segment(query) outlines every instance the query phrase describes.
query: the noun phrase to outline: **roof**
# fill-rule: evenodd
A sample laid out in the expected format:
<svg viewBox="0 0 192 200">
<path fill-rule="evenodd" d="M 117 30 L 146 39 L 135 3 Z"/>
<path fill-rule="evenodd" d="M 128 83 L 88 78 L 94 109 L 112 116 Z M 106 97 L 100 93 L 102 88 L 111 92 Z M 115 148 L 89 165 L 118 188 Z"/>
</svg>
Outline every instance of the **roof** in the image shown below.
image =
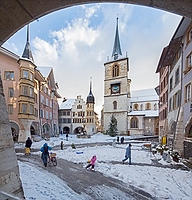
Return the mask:
<svg viewBox="0 0 192 200">
<path fill-rule="evenodd" d="M 62 102 L 59 108 L 60 109 L 72 109 L 73 104 L 74 106 L 75 99 L 67 99 L 66 101 Z"/>
<path fill-rule="evenodd" d="M 112 57 L 115 59 L 113 60 L 117 60 L 119 55 L 122 55 L 120 43 L 119 37 L 118 26 L 118 19 L 117 17 L 117 21 L 116 30 L 115 39 L 113 48 Z"/>
<path fill-rule="evenodd" d="M 170 65 L 173 61 L 175 54 L 179 49 L 181 46 L 182 42 L 182 38 L 190 24 L 191 22 L 192 24 L 192 19 L 185 17 L 183 17 L 180 22 L 169 44 L 167 47 L 165 47 L 163 51 L 157 68 L 156 73 L 160 72 L 160 68 L 163 67 Z"/>
<path fill-rule="evenodd" d="M 132 112 L 128 113 L 128 116 L 138 116 L 141 115 L 139 116 L 150 117 L 158 117 L 159 115 L 159 110 L 144 110 L 140 111 L 130 111 Z"/>
<path fill-rule="evenodd" d="M 94 104 L 95 103 L 95 99 L 93 94 L 92 91 L 92 86 L 91 88 L 92 85 L 90 81 L 90 91 L 88 96 L 87 97 L 86 103 L 93 103 Z"/>
<path fill-rule="evenodd" d="M 136 102 L 151 101 L 157 101 L 159 100 L 159 96 L 157 94 L 156 90 L 153 88 L 149 88 L 151 89 L 145 89 L 141 90 L 131 91 L 131 97 L 130 102 Z"/>
<path fill-rule="evenodd" d="M 26 58 L 33 62 L 34 62 L 34 60 L 32 54 L 30 45 L 29 40 L 29 24 L 27 27 L 27 39 L 26 43 L 22 57 L 22 58 Z"/>
</svg>

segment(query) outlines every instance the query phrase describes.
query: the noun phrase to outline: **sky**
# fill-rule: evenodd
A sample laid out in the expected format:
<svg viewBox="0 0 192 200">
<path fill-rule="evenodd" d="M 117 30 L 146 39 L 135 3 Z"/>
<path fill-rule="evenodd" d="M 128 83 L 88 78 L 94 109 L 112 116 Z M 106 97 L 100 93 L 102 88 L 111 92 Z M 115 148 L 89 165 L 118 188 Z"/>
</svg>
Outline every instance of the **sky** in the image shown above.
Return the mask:
<svg viewBox="0 0 192 200">
<path fill-rule="evenodd" d="M 128 144 L 122 144 L 99 146 L 99 142 L 112 142 L 115 138 L 99 133 L 94 135 L 89 139 L 79 139 L 74 135 L 69 135 L 69 141 L 65 140 L 64 135 L 56 138 L 50 138 L 48 145 L 52 147 L 60 144 L 61 140 L 64 140 L 64 145 L 71 144 L 63 150 L 51 151 L 57 154 L 57 158 L 65 159 L 75 164 L 79 163 L 83 164 L 83 167 L 86 167 L 88 158 L 89 159 L 94 155 L 98 156 L 95 166 L 95 170 L 101 172 L 105 176 L 114 178 L 123 181 L 126 185 L 131 185 L 147 192 L 158 199 L 177 200 L 190 200 L 192 195 L 192 171 L 177 169 L 172 169 L 168 167 L 183 163 L 177 163 L 173 161 L 169 162 L 169 163 L 159 154 L 152 155 L 149 151 L 143 148 L 145 142 L 136 143 L 136 141 L 132 140 L 132 165 L 123 165 L 121 161 L 124 157 L 127 145 Z M 28 162 L 19 162 L 20 175 L 26 200 L 60 200 L 64 198 L 66 200 L 74 200 L 79 199 L 88 200 L 87 195 L 85 198 L 84 194 L 77 194 L 63 181 L 56 176 L 50 173 L 45 169 L 40 168 Z M 112 190 L 103 186 L 100 188 L 99 194 L 102 195 L 104 190 L 105 196 L 112 197 L 108 199 L 113 199 Z M 95 142 L 95 146 L 90 147 L 87 145 L 83 148 L 72 149 L 70 146 L 72 143 L 76 144 L 91 143 Z M 45 141 L 33 142 L 32 148 L 39 149 L 43 145 Z M 158 167 L 152 164 L 153 159 L 159 160 L 159 163 L 168 168 Z M 24 144 L 19 144 L 15 143 L 15 148 L 24 148 Z M 40 156 L 40 151 L 32 153 Z M 129 136 L 125 137 L 125 141 L 129 140 Z M 99 190 L 97 186 L 91 190 Z M 17 155 L 24 155 L 24 153 L 17 153 Z M 124 200 L 123 196 L 118 198 Z M 57 167 L 60 167 L 58 162 Z"/>
<path fill-rule="evenodd" d="M 30 42 L 33 56 L 36 66 L 42 66 L 53 67 L 54 71 L 55 79 L 59 86 L 58 94 L 68 99 L 75 98 L 80 94 L 85 101 L 89 93 L 90 83 L 92 79 L 92 91 L 95 98 L 95 110 L 99 115 L 104 101 L 104 63 L 110 58 L 112 53 L 116 26 L 116 19 L 118 16 L 119 26 L 119 33 L 122 53 L 125 57 L 126 53 L 129 58 L 129 77 L 131 80 L 131 91 L 149 88 L 155 88 L 158 84 L 158 74 L 155 73 L 161 53 L 163 48 L 168 45 L 181 19 L 181 16 L 155 9 L 137 5 L 115 3 L 112 4 L 106 3 L 100 4 L 89 4 L 76 6 L 60 10 L 47 15 L 34 21 L 30 25 Z M 26 41 L 26 27 L 25 26 L 5 42 L 3 46 L 13 52 L 20 56 L 22 55 Z M 61 103 L 62 99 L 60 99 L 59 104 Z"/>
</svg>

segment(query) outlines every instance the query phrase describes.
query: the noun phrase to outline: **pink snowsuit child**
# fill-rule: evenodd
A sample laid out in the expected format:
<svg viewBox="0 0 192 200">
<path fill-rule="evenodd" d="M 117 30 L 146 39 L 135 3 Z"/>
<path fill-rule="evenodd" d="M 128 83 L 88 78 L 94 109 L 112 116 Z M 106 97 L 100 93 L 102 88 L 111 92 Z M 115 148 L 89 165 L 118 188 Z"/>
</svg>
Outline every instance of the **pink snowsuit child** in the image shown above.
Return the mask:
<svg viewBox="0 0 192 200">
<path fill-rule="evenodd" d="M 86 168 L 89 168 L 91 166 L 92 171 L 94 168 L 95 163 L 97 158 L 96 158 L 95 154 L 91 159 L 89 164 L 88 164 Z"/>
</svg>

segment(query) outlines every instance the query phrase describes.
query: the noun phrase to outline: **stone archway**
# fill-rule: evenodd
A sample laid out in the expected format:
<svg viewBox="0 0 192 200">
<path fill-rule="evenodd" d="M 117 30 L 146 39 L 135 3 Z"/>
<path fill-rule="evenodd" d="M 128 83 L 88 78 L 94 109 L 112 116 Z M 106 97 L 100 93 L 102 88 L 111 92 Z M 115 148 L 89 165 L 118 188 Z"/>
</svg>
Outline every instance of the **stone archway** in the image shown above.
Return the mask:
<svg viewBox="0 0 192 200">
<path fill-rule="evenodd" d="M 19 133 L 19 125 L 16 123 L 12 121 L 10 122 L 11 126 L 11 129 L 12 133 L 13 141 L 16 142 L 18 141 Z"/>
<path fill-rule="evenodd" d="M 46 122 L 43 126 L 43 134 L 46 135 L 52 136 L 51 131 L 51 126 L 47 123 Z"/>
<path fill-rule="evenodd" d="M 66 126 L 64 127 L 63 128 L 63 134 L 67 134 L 68 133 L 69 135 L 70 129 L 70 128 Z"/>
<path fill-rule="evenodd" d="M 0 46 L 10 37 L 20 29 L 29 23 L 45 15 L 58 10 L 72 6 L 83 4 L 92 3 L 116 3 L 114 2 L 121 3 L 134 4 L 144 6 L 155 8 L 170 12 L 191 18 L 192 18 L 192 0 L 179 1 L 181 0 L 168 0 L 164 1 L 156 0 L 148 0 L 144 1 L 142 0 L 123 0 L 119 1 L 115 0 L 69 0 L 62 1 L 64 0 L 40 0 L 36 1 L 16 0 L 15 1 L 11 0 L 2 0 L 0 3 L 0 18 L 3 20 L 0 20 Z"/>
<path fill-rule="evenodd" d="M 74 129 L 74 133 L 77 134 L 78 134 L 83 132 L 83 127 L 77 127 Z"/>
</svg>

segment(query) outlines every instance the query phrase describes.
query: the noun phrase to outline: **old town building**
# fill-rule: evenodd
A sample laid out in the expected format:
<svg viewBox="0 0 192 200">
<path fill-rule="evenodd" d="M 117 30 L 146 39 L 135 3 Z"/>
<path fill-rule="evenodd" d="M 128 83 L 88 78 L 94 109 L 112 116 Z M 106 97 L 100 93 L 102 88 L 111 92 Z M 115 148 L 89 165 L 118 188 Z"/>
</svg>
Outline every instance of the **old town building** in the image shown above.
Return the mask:
<svg viewBox="0 0 192 200">
<path fill-rule="evenodd" d="M 97 113 L 94 110 L 95 98 L 93 95 L 91 82 L 90 85 L 90 91 L 87 97 L 86 102 L 82 99 L 81 95 L 77 96 L 77 98 L 75 99 L 64 99 L 60 106 L 59 113 L 59 127 L 60 133 L 66 134 L 67 133 L 78 134 L 82 133 L 86 135 L 91 135 L 97 132 L 98 132 L 99 126 L 99 122 Z"/>
<path fill-rule="evenodd" d="M 45 76 L 42 72 L 44 71 L 35 65 L 30 47 L 29 38 L 29 27 L 28 25 L 27 34 L 27 41 L 22 56 L 20 57 L 16 55 L 4 48 L 0 47 L 0 59 L 2 79 L 6 102 L 12 131 L 13 139 L 15 141 L 23 142 L 28 137 L 35 135 L 45 136 L 45 134 L 54 135 L 58 133 L 58 107 L 57 98 L 60 98 L 60 96 L 57 92 L 58 87 L 54 80 L 53 69 L 49 67 L 49 73 Z M 46 101 L 42 101 L 43 98 Z"/>
<path fill-rule="evenodd" d="M 175 149 L 182 155 L 186 158 L 192 157 L 192 97 L 192 32 L 192 20 L 188 18 L 183 17 L 174 34 L 168 46 L 164 48 L 158 66 L 157 71 L 160 77 L 160 97 L 162 97 L 165 90 L 164 90 L 162 82 L 164 74 L 165 72 L 167 78 L 166 87 L 167 95 L 164 104 L 161 104 L 160 105 L 160 112 L 162 110 L 165 103 L 167 108 L 167 120 L 166 118 L 163 126 L 163 122 L 160 126 L 161 133 L 160 138 L 162 141 L 162 137 L 166 137 L 167 143 L 171 148 Z M 159 102 L 162 102 L 161 98 Z"/>
</svg>

